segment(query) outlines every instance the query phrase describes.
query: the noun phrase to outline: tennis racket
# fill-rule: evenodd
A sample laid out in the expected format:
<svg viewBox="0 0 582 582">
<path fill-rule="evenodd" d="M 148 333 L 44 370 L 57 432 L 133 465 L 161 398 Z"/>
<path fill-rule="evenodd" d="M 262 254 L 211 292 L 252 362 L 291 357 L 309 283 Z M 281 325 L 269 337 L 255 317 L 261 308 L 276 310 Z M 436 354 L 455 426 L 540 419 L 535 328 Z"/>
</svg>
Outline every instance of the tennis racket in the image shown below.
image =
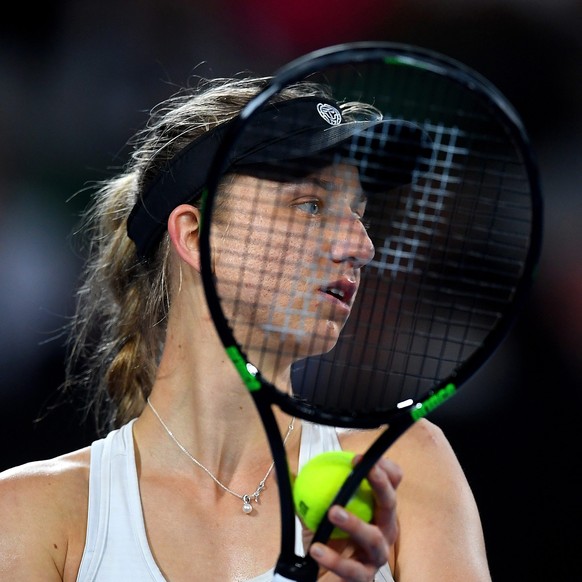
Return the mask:
<svg viewBox="0 0 582 582">
<path fill-rule="evenodd" d="M 401 434 L 456 393 L 494 351 L 509 330 L 533 278 L 540 249 L 542 204 L 536 163 L 522 121 L 503 95 L 483 77 L 452 59 L 423 49 L 390 43 L 355 43 L 328 48 L 304 56 L 283 67 L 226 129 L 211 167 L 202 207 L 201 268 L 208 305 L 224 347 L 257 405 L 272 451 L 279 485 L 282 525 L 280 556 L 275 569 L 275 580 L 315 580 L 318 566 L 311 558 L 295 555 L 295 513 L 284 445 L 273 413 L 274 407 L 313 423 L 360 429 L 387 426 L 345 482 L 334 501 L 344 506 L 373 465 Z M 327 542 L 333 527 L 325 517 L 312 540 Z"/>
</svg>

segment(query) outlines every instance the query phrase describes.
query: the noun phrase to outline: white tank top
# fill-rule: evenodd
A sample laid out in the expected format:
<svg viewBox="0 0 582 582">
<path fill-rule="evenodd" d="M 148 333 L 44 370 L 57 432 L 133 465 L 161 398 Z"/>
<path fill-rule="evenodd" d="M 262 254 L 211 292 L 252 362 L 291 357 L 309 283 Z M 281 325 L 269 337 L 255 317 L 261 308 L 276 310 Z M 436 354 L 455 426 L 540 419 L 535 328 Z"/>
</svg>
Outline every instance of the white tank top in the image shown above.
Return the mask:
<svg viewBox="0 0 582 582">
<path fill-rule="evenodd" d="M 132 427 L 135 419 L 119 429 L 113 431 L 105 438 L 94 442 L 91 446 L 87 533 L 84 550 L 76 582 L 167 582 L 154 559 L 147 540 L 140 496 L 134 452 Z M 312 457 L 322 452 L 342 449 L 335 428 L 310 423 L 303 421 L 302 426 L 299 459 L 299 469 Z M 377 582 L 395 582 L 387 565 L 379 571 L 376 577 Z M 297 519 L 295 550 L 298 555 L 304 555 L 300 523 Z M 272 569 L 247 582 L 271 582 L 275 577 Z"/>
</svg>

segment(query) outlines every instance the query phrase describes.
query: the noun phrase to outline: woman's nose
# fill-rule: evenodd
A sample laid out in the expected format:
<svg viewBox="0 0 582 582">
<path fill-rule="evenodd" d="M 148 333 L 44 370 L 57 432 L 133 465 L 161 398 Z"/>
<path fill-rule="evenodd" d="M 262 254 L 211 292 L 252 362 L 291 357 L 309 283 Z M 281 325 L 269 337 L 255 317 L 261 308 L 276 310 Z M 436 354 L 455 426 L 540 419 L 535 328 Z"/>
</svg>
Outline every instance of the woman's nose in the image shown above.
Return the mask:
<svg viewBox="0 0 582 582">
<path fill-rule="evenodd" d="M 359 217 L 350 216 L 341 220 L 332 234 L 331 241 L 331 257 L 333 261 L 339 263 L 348 262 L 355 268 L 360 268 L 364 266 L 372 260 L 374 256 L 375 250 L 373 243 L 368 234 L 364 225 Z"/>
</svg>

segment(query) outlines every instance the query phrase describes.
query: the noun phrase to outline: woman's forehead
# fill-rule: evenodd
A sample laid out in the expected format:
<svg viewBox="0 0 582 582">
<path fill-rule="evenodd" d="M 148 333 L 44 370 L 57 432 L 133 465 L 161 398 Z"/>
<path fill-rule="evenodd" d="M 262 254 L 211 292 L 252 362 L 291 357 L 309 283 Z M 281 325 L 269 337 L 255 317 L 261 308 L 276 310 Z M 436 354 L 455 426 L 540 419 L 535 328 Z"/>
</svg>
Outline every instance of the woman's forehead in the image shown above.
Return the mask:
<svg viewBox="0 0 582 582">
<path fill-rule="evenodd" d="M 362 188 L 358 170 L 354 165 L 344 163 L 326 166 L 309 173 L 304 176 L 291 179 L 287 176 L 282 176 L 278 180 L 276 174 L 270 174 L 268 178 L 254 175 L 240 174 L 236 175 L 232 181 L 230 191 L 242 192 L 259 197 L 264 193 L 292 193 L 302 188 L 320 190 L 324 193 L 339 193 L 348 194 L 353 198 L 365 200 L 366 196 Z"/>
</svg>

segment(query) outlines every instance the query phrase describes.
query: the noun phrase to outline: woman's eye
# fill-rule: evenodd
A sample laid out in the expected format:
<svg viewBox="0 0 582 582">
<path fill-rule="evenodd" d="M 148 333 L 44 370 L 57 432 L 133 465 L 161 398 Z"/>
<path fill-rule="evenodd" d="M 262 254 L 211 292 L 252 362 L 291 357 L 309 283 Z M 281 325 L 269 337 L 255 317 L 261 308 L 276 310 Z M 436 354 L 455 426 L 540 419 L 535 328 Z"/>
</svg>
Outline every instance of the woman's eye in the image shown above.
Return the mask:
<svg viewBox="0 0 582 582">
<path fill-rule="evenodd" d="M 296 207 L 305 212 L 312 215 L 318 215 L 321 211 L 321 205 L 319 201 L 313 200 L 297 203 Z"/>
</svg>

